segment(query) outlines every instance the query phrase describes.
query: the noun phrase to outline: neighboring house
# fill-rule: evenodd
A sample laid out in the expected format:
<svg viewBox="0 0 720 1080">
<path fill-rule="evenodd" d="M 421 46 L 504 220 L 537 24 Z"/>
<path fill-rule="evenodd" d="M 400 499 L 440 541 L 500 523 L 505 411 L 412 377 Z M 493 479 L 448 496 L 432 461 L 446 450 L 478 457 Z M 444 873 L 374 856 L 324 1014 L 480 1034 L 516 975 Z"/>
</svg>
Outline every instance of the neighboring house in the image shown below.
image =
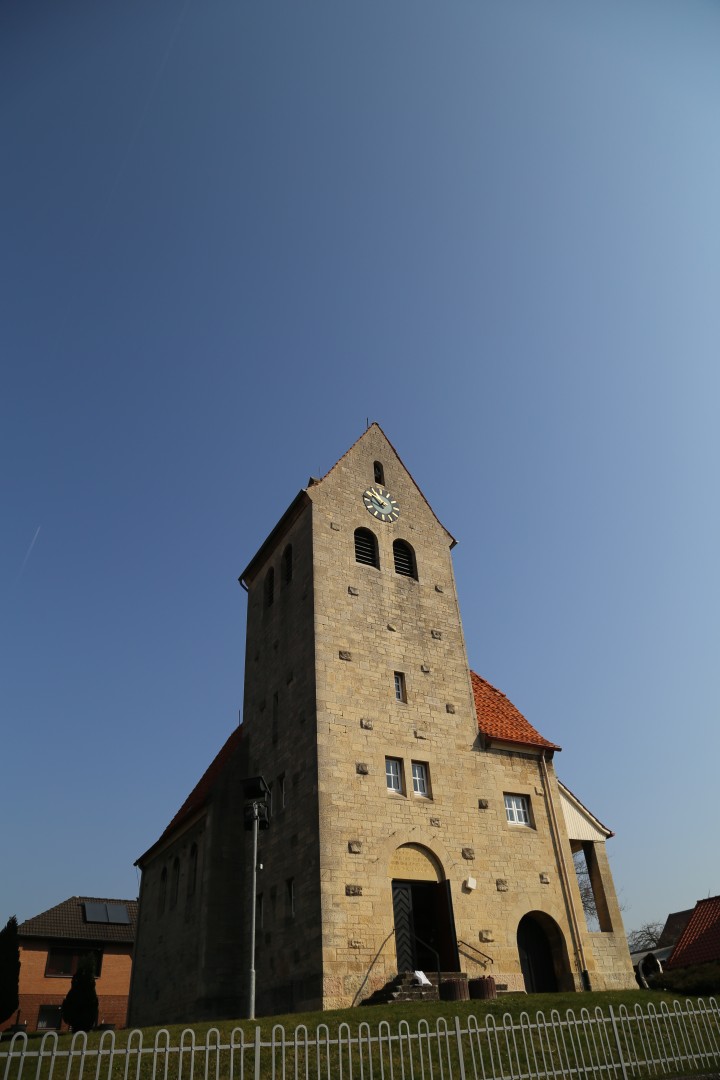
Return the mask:
<svg viewBox="0 0 720 1080">
<path fill-rule="evenodd" d="M 714 962 L 720 962 L 720 896 L 715 896 L 697 902 L 684 929 L 676 943 L 671 956 L 665 966 L 666 970 L 695 967 Z"/>
<path fill-rule="evenodd" d="M 686 926 L 694 909 L 689 909 L 684 911 L 669 914 L 657 943 L 654 947 L 631 952 L 631 959 L 640 986 L 647 987 L 649 978 L 663 970 L 674 949 L 675 944 Z"/>
<path fill-rule="evenodd" d="M 555 776 L 554 757 L 560 748 L 540 734 L 499 690 L 469 670 L 450 553 L 454 543 L 379 427 L 374 423 L 322 479 L 308 481 L 239 579 L 248 594 L 243 720 L 162 836 L 139 859 L 142 881 L 129 1021 L 139 1025 L 248 1015 L 252 838 L 244 826 L 243 779 L 262 775 L 272 790 L 271 827 L 259 835 L 256 958 L 258 1015 L 305 1009 L 347 1007 L 386 987 L 399 972 L 421 968 L 476 976 L 490 973 L 507 990 L 619 989 L 636 986 L 605 848 L 611 833 Z M 572 857 L 584 852 L 601 928 L 588 931 Z M 240 495 L 249 516 L 257 509 L 246 485 Z M 262 484 L 260 462 L 255 463 L 253 484 Z"/>
<path fill-rule="evenodd" d="M 73 897 L 17 926 L 20 951 L 19 1014 L 14 1014 L 2 1027 L 7 1027 L 18 1019 L 28 1031 L 67 1028 L 61 1021 L 60 1010 L 81 956 L 91 953 L 96 961 L 96 990 L 99 1001 L 98 1022 L 121 1027 L 126 1023 L 128 999 L 138 905 L 136 901 L 86 897 Z"/>
<path fill-rule="evenodd" d="M 664 926 L 657 943 L 656 949 L 660 950 L 669 948 L 671 952 L 674 946 L 687 925 L 694 909 L 688 909 L 683 911 L 671 913 L 668 915 Z"/>
</svg>

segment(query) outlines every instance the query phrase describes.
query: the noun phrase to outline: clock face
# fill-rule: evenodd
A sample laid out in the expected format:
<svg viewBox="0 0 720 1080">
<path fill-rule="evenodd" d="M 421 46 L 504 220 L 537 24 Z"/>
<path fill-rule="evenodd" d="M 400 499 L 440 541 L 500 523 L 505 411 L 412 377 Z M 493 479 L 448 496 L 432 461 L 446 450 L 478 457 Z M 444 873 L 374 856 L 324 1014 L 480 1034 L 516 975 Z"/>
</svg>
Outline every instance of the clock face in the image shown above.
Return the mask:
<svg viewBox="0 0 720 1080">
<path fill-rule="evenodd" d="M 378 520 L 385 522 L 393 522 L 398 519 L 400 512 L 399 505 L 386 489 L 376 484 L 364 491 L 363 500 L 369 513 Z"/>
</svg>

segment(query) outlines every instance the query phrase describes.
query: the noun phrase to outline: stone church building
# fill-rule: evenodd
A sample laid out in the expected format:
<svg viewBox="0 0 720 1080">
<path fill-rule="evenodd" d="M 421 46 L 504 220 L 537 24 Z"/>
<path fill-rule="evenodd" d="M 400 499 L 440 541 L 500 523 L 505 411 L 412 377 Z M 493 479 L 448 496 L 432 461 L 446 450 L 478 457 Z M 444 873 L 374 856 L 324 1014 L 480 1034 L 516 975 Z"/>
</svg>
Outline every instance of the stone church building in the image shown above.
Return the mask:
<svg viewBox="0 0 720 1080">
<path fill-rule="evenodd" d="M 252 834 L 244 828 L 243 778 L 262 775 L 271 789 L 271 826 L 260 834 L 256 936 L 257 1014 L 350 1006 L 364 1000 L 404 970 L 492 974 L 501 989 L 534 991 L 630 988 L 636 986 L 604 843 L 612 834 L 556 777 L 553 758 L 560 748 L 539 734 L 501 692 L 469 670 L 451 559 L 454 539 L 438 519 L 381 429 L 374 423 L 325 476 L 300 492 L 239 578 L 248 595 L 243 719 L 163 834 L 138 861 L 142 877 L 129 1023 L 141 1025 L 247 1015 L 251 896 Z M 600 928 L 588 931 L 573 860 L 579 850 L 585 857 Z"/>
</svg>

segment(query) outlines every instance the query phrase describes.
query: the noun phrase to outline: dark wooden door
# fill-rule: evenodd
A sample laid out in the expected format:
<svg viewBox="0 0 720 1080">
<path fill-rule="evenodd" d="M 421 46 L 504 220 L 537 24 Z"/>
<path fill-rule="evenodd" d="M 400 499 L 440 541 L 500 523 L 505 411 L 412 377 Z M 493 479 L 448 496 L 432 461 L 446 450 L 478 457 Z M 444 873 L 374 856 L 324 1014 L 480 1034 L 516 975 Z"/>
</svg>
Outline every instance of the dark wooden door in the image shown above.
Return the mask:
<svg viewBox="0 0 720 1080">
<path fill-rule="evenodd" d="M 414 930 L 412 908 L 412 886 L 407 883 L 393 881 L 393 904 L 395 928 L 395 936 L 398 971 L 402 972 L 415 970 L 415 959 Z"/>
<path fill-rule="evenodd" d="M 541 925 L 530 916 L 524 916 L 518 927 L 517 941 L 521 967 L 525 982 L 526 991 L 530 993 L 554 992 L 558 989 L 551 946 L 546 934 Z"/>
</svg>

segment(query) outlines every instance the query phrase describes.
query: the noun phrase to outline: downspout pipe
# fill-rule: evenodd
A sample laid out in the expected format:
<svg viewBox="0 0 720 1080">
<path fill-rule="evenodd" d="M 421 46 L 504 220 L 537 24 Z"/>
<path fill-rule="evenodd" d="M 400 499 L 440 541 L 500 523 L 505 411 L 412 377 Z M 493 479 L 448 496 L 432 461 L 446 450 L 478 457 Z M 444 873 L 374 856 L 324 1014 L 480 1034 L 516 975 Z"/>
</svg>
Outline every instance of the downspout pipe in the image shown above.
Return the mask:
<svg viewBox="0 0 720 1080">
<path fill-rule="evenodd" d="M 549 775 L 545 750 L 542 750 L 540 761 L 543 786 L 553 842 L 557 853 L 562 892 L 566 907 L 576 960 L 579 967 L 584 990 L 591 990 L 590 981 L 584 949 L 566 863 L 564 850 L 555 807 L 551 793 Z"/>
</svg>

